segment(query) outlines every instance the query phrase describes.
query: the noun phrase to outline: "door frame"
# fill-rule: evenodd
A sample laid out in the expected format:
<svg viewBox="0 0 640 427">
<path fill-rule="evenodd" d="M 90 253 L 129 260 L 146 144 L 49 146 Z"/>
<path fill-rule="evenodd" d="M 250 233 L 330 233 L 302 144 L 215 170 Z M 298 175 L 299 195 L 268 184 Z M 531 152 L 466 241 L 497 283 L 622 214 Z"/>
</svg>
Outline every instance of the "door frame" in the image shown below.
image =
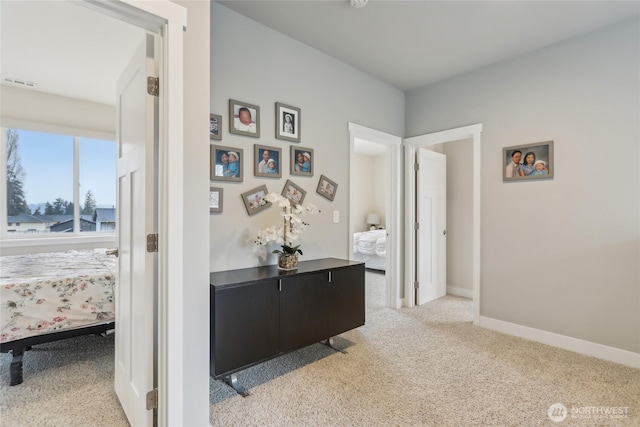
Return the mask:
<svg viewBox="0 0 640 427">
<path fill-rule="evenodd" d="M 402 233 L 402 182 L 401 178 L 402 162 L 402 138 L 397 136 L 386 133 L 349 122 L 348 127 L 350 135 L 350 160 L 354 154 L 354 140 L 357 138 L 376 143 L 386 145 L 387 173 L 387 191 L 385 203 L 386 207 L 387 246 L 386 250 L 387 256 L 387 270 L 385 276 L 385 307 L 400 308 L 402 304 L 401 294 L 402 288 L 402 271 L 401 267 L 402 251 L 401 237 Z M 349 257 L 353 256 L 353 231 L 355 227 L 355 220 L 350 213 L 349 218 Z M 349 213 L 354 211 L 354 198 L 349 196 Z M 354 179 L 354 169 L 350 168 L 350 180 L 349 191 L 351 191 L 351 183 Z"/>
<path fill-rule="evenodd" d="M 483 125 L 481 123 L 403 139 L 403 145 L 405 149 L 405 194 L 414 196 L 406 196 L 405 209 L 405 260 L 404 305 L 412 308 L 415 304 L 414 290 L 415 274 L 415 235 L 413 225 L 416 221 L 415 214 L 415 191 L 414 168 L 416 150 L 432 145 L 470 139 L 473 141 L 472 227 L 472 276 L 473 310 L 473 324 L 478 326 L 480 318 L 480 291 L 481 283 L 480 279 L 481 217 L 481 137 Z"/>
<path fill-rule="evenodd" d="M 153 1 L 131 0 L 84 0 L 81 4 L 104 14 L 142 28 L 161 37 L 159 103 L 159 143 L 157 181 L 158 197 L 158 298 L 156 310 L 158 315 L 157 334 L 158 345 L 157 366 L 158 402 L 157 425 L 182 425 L 184 421 L 184 404 L 187 391 L 183 380 L 184 352 L 184 295 L 182 286 L 184 249 L 182 234 L 184 219 L 183 201 L 184 171 L 183 160 L 184 156 L 183 129 L 184 116 L 183 67 L 183 33 L 186 29 L 187 17 L 186 9 L 168 0 Z M 208 414 L 208 407 L 202 409 Z"/>
</svg>

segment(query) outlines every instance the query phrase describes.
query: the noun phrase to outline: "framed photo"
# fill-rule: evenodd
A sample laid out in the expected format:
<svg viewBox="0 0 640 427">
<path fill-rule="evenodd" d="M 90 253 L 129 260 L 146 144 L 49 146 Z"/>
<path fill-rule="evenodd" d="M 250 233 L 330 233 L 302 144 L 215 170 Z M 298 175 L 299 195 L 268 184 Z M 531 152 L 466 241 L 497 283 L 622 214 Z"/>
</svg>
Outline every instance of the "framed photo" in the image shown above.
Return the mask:
<svg viewBox="0 0 640 427">
<path fill-rule="evenodd" d="M 223 210 L 223 188 L 214 187 L 210 187 L 210 203 L 209 201 L 210 209 L 210 213 L 221 213 Z"/>
<path fill-rule="evenodd" d="M 280 148 L 266 146 L 255 144 L 254 147 L 254 175 L 260 177 L 281 178 L 282 174 L 282 153 Z"/>
<path fill-rule="evenodd" d="M 210 139 L 217 140 L 221 140 L 221 136 L 222 118 L 220 115 L 212 114 L 210 114 Z"/>
<path fill-rule="evenodd" d="M 338 184 L 324 176 L 325 175 L 321 175 L 318 184 L 317 189 L 317 193 L 331 201 L 333 201 L 337 190 Z"/>
<path fill-rule="evenodd" d="M 291 155 L 290 174 L 292 175 L 313 176 L 314 166 L 313 168 L 314 154 L 314 150 L 310 148 L 299 147 L 295 146 L 291 146 Z"/>
<path fill-rule="evenodd" d="M 229 129 L 230 133 L 254 137 L 260 137 L 260 106 L 251 104 L 231 99 L 229 101 L 229 118 L 230 116 Z"/>
<path fill-rule="evenodd" d="M 281 195 L 292 201 L 295 204 L 302 204 L 304 199 L 306 195 L 306 191 L 305 191 L 300 187 L 294 183 L 290 180 L 287 180 L 283 189 Z"/>
<path fill-rule="evenodd" d="M 242 198 L 246 208 L 247 212 L 250 216 L 263 210 L 272 205 L 263 198 L 269 193 L 265 185 L 262 185 L 246 192 L 242 193 Z"/>
<path fill-rule="evenodd" d="M 515 181 L 524 180 L 547 179 L 554 177 L 553 141 L 547 141 L 536 143 L 507 147 L 503 148 L 503 163 L 502 167 L 503 181 Z"/>
<path fill-rule="evenodd" d="M 300 142 L 301 128 L 301 109 L 281 103 L 276 102 L 276 138 L 293 142 Z"/>
<path fill-rule="evenodd" d="M 243 149 L 216 145 L 210 145 L 210 181 L 230 181 L 243 182 L 243 169 L 242 165 L 243 157 Z"/>
</svg>

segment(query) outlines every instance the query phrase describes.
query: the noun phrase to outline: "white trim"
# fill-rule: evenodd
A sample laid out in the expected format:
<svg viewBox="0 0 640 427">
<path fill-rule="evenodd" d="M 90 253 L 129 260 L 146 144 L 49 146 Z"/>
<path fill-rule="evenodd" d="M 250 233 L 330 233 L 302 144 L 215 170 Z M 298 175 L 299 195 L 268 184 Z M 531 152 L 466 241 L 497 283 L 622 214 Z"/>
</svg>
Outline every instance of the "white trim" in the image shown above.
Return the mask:
<svg viewBox="0 0 640 427">
<path fill-rule="evenodd" d="M 160 251 L 159 255 L 158 296 L 158 383 L 159 395 L 158 426 L 184 425 L 186 386 L 182 369 L 186 363 L 184 337 L 184 302 L 183 271 L 184 241 L 183 237 L 184 217 L 184 142 L 183 53 L 183 32 L 187 23 L 186 9 L 168 1 L 158 2 L 136 2 L 137 7 L 168 19 L 164 27 L 160 74 L 160 119 L 159 210 L 158 226 Z M 207 405 L 197 409 L 208 421 L 209 409 Z M 208 374 L 208 366 L 203 369 L 203 374 Z M 189 407 L 190 412 L 195 408 Z"/>
<path fill-rule="evenodd" d="M 82 4 L 162 36 L 160 75 L 160 95 L 159 128 L 160 132 L 158 184 L 159 202 L 158 230 L 159 234 L 158 311 L 158 426 L 183 425 L 186 388 L 183 379 L 184 353 L 183 272 L 183 243 L 182 232 L 184 225 L 183 198 L 184 175 L 183 154 L 184 99 L 183 88 L 183 32 L 186 28 L 187 20 L 186 8 L 167 0 L 150 1 L 138 0 L 120 0 L 116 1 L 94 0 L 85 0 Z M 195 409 L 203 418 L 208 420 L 209 409 L 207 405 L 195 408 L 197 401 L 187 408 L 192 414 Z M 208 374 L 208 366 L 202 372 Z"/>
<path fill-rule="evenodd" d="M 404 249 L 405 256 L 404 269 L 405 273 L 403 306 L 412 308 L 415 304 L 415 294 L 414 283 L 416 275 L 416 269 L 414 261 L 415 235 L 414 229 L 415 205 L 415 182 L 414 165 L 416 158 L 416 153 L 415 148 L 405 146 L 404 155 L 404 159 L 405 165 L 404 169 L 405 201 L 404 205 L 405 211 L 405 234 L 404 238 L 405 250 Z"/>
<path fill-rule="evenodd" d="M 8 228 L 7 201 L 7 156 L 7 129 L 3 125 L 0 129 L 0 174 L 0 193 L 3 197 L 0 197 L 0 242 L 4 248 L 5 243 L 2 241 L 7 233 L 6 230 Z"/>
<path fill-rule="evenodd" d="M 414 260 L 415 236 L 413 225 L 415 221 L 415 182 L 413 168 L 417 149 L 435 144 L 451 142 L 473 138 L 473 167 L 472 248 L 472 264 L 473 324 L 478 325 L 480 317 L 480 276 L 481 236 L 480 232 L 481 224 L 481 143 L 482 123 L 418 136 L 404 139 L 403 144 L 405 148 L 405 192 L 407 196 L 405 202 L 405 289 L 405 306 L 412 307 L 415 303 L 415 297 L 410 297 L 414 292 L 413 283 L 415 279 L 415 264 Z"/>
<path fill-rule="evenodd" d="M 85 129 L 39 123 L 25 120 L 3 119 L 1 128 L 2 132 L 0 142 L 2 149 L 2 161 L 0 161 L 0 170 L 3 176 L 0 194 L 6 194 L 7 189 L 6 176 L 8 166 L 6 162 L 7 144 L 7 130 L 11 129 L 62 135 L 72 139 L 73 147 L 73 155 L 72 159 L 73 169 L 72 202 L 74 206 L 73 217 L 73 231 L 65 234 L 65 244 L 72 244 L 73 240 L 92 232 L 81 232 L 80 201 L 80 139 L 98 138 L 115 142 L 115 136 L 110 137 L 108 133 L 98 132 Z M 58 244 L 53 239 L 58 239 L 61 233 L 52 233 L 48 235 L 18 234 L 9 233 L 6 226 L 0 227 L 0 243 L 3 247 L 38 246 L 54 245 Z M 0 206 L 0 224 L 7 224 L 8 220 L 6 198 L 3 197 Z M 108 235 L 113 235 L 115 240 L 115 233 L 104 233 Z M 77 240 L 76 243 L 85 243 L 86 241 Z M 36 244 L 26 243 L 32 241 Z"/>
<path fill-rule="evenodd" d="M 67 233 L 55 233 L 48 237 L 43 236 L 36 238 L 20 238 L 18 237 L 10 239 L 2 240 L 2 247 L 5 248 L 30 247 L 43 246 L 64 245 L 102 243 L 115 244 L 116 238 L 114 233 L 98 233 L 84 232 L 79 235 L 62 237 L 58 235 Z"/>
<path fill-rule="evenodd" d="M 387 252 L 385 282 L 385 306 L 392 308 L 398 308 L 402 306 L 401 294 L 402 274 L 401 266 L 402 252 L 401 236 L 402 230 L 402 182 L 400 178 L 402 167 L 401 159 L 402 143 L 402 138 L 349 122 L 348 127 L 350 134 L 350 158 L 353 158 L 354 148 L 354 140 L 357 138 L 384 145 L 388 148 L 386 152 L 387 164 L 387 186 L 389 190 L 386 195 L 385 204 L 387 208 L 386 217 L 387 237 Z M 353 258 L 353 234 L 355 220 L 351 214 L 354 209 L 354 198 L 349 196 L 349 257 Z M 349 168 L 350 172 L 350 184 L 355 178 L 353 174 L 353 168 Z"/>
<path fill-rule="evenodd" d="M 625 350 L 579 339 L 508 322 L 481 316 L 479 326 L 484 328 L 503 333 L 538 342 L 555 347 L 606 360 L 621 364 L 635 368 L 640 368 L 640 354 Z"/>
<path fill-rule="evenodd" d="M 447 294 L 466 298 L 473 299 L 473 290 L 458 287 L 448 286 L 447 285 L 446 292 Z"/>
<path fill-rule="evenodd" d="M 73 138 L 73 201 L 74 205 L 73 230 L 74 233 L 80 233 L 80 170 L 80 137 L 74 135 Z"/>
</svg>

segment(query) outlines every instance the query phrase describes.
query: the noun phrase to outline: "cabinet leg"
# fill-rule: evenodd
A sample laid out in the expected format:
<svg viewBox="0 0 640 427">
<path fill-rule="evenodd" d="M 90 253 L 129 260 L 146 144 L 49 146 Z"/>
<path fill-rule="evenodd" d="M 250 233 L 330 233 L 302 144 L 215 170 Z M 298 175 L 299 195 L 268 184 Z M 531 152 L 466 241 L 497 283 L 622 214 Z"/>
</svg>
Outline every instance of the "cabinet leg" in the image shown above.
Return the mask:
<svg viewBox="0 0 640 427">
<path fill-rule="evenodd" d="M 331 338 L 327 338 L 326 340 L 321 342 L 321 343 L 335 351 L 339 352 L 343 354 L 347 354 L 348 353 L 344 350 L 339 349 L 334 346 L 331 340 Z"/>
<path fill-rule="evenodd" d="M 223 381 L 229 385 L 231 387 L 239 394 L 244 397 L 250 396 L 249 395 L 249 394 L 239 383 L 237 377 L 235 373 L 228 376 L 223 377 Z"/>
</svg>

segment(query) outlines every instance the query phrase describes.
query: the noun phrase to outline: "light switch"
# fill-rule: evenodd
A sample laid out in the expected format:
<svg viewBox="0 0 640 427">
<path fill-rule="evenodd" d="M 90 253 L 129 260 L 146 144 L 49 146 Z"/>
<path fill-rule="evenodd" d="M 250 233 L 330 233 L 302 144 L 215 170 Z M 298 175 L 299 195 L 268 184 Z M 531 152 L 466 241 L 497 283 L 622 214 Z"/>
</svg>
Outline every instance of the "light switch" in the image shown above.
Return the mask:
<svg viewBox="0 0 640 427">
<path fill-rule="evenodd" d="M 333 223 L 339 223 L 339 212 L 338 210 L 334 210 L 333 213 Z"/>
</svg>

